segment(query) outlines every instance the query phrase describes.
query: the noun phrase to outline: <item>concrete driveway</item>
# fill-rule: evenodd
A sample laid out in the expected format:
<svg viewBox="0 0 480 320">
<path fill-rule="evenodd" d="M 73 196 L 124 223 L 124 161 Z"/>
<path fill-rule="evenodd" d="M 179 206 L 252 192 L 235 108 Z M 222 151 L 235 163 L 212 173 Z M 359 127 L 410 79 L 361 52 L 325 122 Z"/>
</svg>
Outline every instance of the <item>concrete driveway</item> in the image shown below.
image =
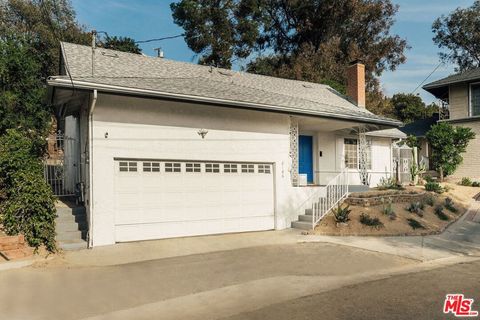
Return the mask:
<svg viewBox="0 0 480 320">
<path fill-rule="evenodd" d="M 201 319 L 223 317 L 315 293 L 320 289 L 335 287 L 358 276 L 365 277 L 418 264 L 409 259 L 335 245 L 314 243 L 310 244 L 290 244 L 261 246 L 214 252 L 102 267 L 81 267 L 62 264 L 0 272 L 0 308 L 3 319 L 79 319 L 101 315 L 96 319 Z"/>
</svg>

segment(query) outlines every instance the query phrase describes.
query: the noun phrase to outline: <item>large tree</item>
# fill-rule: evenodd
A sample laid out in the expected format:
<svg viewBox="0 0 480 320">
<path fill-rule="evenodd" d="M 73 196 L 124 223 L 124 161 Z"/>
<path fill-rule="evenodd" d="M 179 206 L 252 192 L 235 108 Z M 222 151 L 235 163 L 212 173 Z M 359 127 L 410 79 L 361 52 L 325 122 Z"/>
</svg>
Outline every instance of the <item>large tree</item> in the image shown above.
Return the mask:
<svg viewBox="0 0 480 320">
<path fill-rule="evenodd" d="M 378 107 L 384 98 L 380 93 L 377 77 L 385 70 L 392 70 L 405 61 L 404 51 L 407 47 L 406 41 L 395 35 L 389 34 L 398 7 L 389 0 L 217 0 L 182 0 L 171 5 L 174 21 L 185 30 L 185 39 L 189 47 L 200 56 L 200 63 L 230 68 L 234 60 L 248 58 L 247 71 L 262 74 L 329 84 L 341 91 L 345 84 L 345 67 L 353 60 L 361 60 L 366 64 L 367 72 L 368 90 L 375 93 L 370 98 Z"/>
<path fill-rule="evenodd" d="M 99 45 L 105 48 L 110 49 L 138 54 L 139 54 L 143 51 L 141 49 L 135 41 L 134 39 L 127 37 L 107 36 Z"/>
<path fill-rule="evenodd" d="M 413 121 L 430 117 L 438 110 L 438 107 L 432 104 L 427 106 L 419 95 L 401 93 L 397 93 L 392 96 L 390 102 L 393 107 L 394 117 L 400 120 L 405 123 L 409 123 Z"/>
<path fill-rule="evenodd" d="M 446 51 L 440 53 L 440 58 L 445 62 L 454 62 L 457 66 L 456 71 L 464 71 L 470 69 L 480 67 L 480 1 L 476 0 L 472 6 L 464 9 L 458 8 L 452 12 L 447 16 L 443 15 L 433 22 L 432 29 L 435 34 L 433 40 L 438 47 Z"/>
</svg>

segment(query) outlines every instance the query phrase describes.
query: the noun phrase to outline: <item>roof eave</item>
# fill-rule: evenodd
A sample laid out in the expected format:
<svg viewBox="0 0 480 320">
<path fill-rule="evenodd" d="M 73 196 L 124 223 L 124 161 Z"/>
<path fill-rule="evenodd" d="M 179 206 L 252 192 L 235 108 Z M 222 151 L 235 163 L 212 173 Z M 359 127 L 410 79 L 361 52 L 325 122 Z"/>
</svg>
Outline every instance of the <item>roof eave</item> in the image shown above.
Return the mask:
<svg viewBox="0 0 480 320">
<path fill-rule="evenodd" d="M 394 128 L 403 126 L 403 123 L 399 121 L 386 119 L 376 119 L 364 117 L 334 114 L 325 112 L 303 110 L 300 112 L 296 112 L 286 107 L 271 105 L 221 99 L 208 97 L 180 94 L 150 90 L 125 87 L 94 83 L 62 78 L 51 77 L 46 80 L 49 86 L 57 87 L 83 89 L 91 90 L 96 89 L 104 92 L 108 92 L 166 98 L 197 102 L 209 103 L 247 108 L 267 110 L 295 114 L 308 115 L 341 120 L 354 121 L 363 123 L 388 126 Z"/>
</svg>

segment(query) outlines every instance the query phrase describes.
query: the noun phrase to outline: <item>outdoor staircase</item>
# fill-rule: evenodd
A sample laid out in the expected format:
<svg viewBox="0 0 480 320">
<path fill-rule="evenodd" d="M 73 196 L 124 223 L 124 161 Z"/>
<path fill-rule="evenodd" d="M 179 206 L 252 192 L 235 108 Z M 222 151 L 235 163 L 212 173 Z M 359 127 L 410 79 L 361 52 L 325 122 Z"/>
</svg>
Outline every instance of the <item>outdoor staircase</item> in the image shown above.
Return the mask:
<svg viewBox="0 0 480 320">
<path fill-rule="evenodd" d="M 33 248 L 30 248 L 26 243 L 23 235 L 19 235 L 15 236 L 0 236 L 0 256 L 3 257 L 6 261 L 24 258 L 33 255 Z"/>
<path fill-rule="evenodd" d="M 311 208 L 306 208 L 304 214 L 298 216 L 298 221 L 296 221 L 292 222 L 292 228 L 306 230 L 312 230 L 312 219 L 313 209 Z"/>
<path fill-rule="evenodd" d="M 74 206 L 63 203 L 59 203 L 56 207 L 58 216 L 56 220 L 56 240 L 59 247 L 64 250 L 72 250 L 87 249 L 87 244 L 86 240 L 87 238 L 88 226 L 85 207 L 81 206 Z"/>
</svg>

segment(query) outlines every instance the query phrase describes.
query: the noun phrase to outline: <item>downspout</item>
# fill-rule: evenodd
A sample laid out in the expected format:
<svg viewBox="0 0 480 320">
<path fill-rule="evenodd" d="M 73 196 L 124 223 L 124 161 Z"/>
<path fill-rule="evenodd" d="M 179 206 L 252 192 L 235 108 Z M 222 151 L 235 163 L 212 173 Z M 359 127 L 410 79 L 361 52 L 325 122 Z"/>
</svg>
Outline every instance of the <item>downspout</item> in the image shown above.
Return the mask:
<svg viewBox="0 0 480 320">
<path fill-rule="evenodd" d="M 89 210 L 89 215 L 88 248 L 93 248 L 93 238 L 92 234 L 93 228 L 93 211 L 94 207 L 93 198 L 93 113 L 96 105 L 97 99 L 97 91 L 95 88 L 93 91 L 93 98 L 90 106 L 88 119 L 89 127 L 88 129 L 89 133 L 89 153 L 88 157 L 89 169 L 89 183 L 88 187 L 89 197 L 89 204 L 88 202 Z"/>
</svg>

